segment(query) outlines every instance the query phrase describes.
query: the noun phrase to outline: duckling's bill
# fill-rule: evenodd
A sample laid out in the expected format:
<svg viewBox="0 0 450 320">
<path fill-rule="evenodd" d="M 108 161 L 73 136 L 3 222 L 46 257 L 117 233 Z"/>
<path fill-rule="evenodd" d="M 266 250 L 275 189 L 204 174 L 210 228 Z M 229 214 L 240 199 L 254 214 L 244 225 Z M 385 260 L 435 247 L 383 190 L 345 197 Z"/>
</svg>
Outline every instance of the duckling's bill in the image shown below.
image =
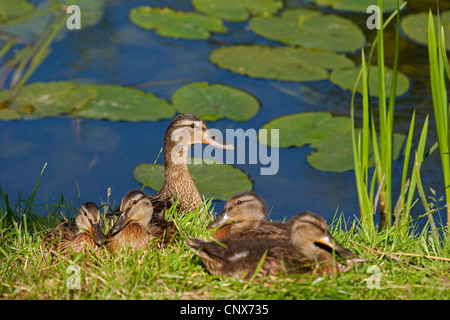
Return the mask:
<svg viewBox="0 0 450 320">
<path fill-rule="evenodd" d="M 111 234 L 115 234 L 124 228 L 128 223 L 131 219 L 128 215 L 129 210 L 125 210 L 127 211 L 122 212 L 117 220 L 111 229 Z"/>
<path fill-rule="evenodd" d="M 100 227 L 100 224 L 96 223 L 91 226 L 90 231 L 91 235 L 94 240 L 96 244 L 100 246 L 104 244 L 106 240 L 106 238 L 103 232 Z"/>
<path fill-rule="evenodd" d="M 212 222 L 207 226 L 207 229 L 210 229 L 218 227 L 224 225 L 224 224 L 234 222 L 234 219 L 228 215 L 229 214 L 225 211 L 224 211 Z"/>
</svg>

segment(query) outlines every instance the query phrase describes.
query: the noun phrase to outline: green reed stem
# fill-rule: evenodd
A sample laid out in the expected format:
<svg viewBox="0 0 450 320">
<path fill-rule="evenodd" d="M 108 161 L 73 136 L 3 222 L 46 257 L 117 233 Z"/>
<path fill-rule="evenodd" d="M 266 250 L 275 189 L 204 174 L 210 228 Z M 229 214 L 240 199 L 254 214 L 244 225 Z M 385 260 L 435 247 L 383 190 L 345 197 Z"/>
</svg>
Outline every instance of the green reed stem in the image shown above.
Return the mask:
<svg viewBox="0 0 450 320">
<path fill-rule="evenodd" d="M 445 191 L 447 210 L 447 231 L 450 231 L 450 130 L 449 126 L 450 110 L 447 100 L 447 92 L 444 74 L 445 63 L 444 62 L 447 58 L 445 50 L 443 50 L 444 42 L 440 40 L 445 38 L 444 34 L 441 32 L 437 40 L 432 12 L 430 9 L 428 24 L 428 41 L 430 68 L 430 75 L 434 114 L 438 139 L 438 143 L 444 180 Z M 438 14 L 438 30 L 441 30 L 440 24 L 439 11 Z"/>
</svg>

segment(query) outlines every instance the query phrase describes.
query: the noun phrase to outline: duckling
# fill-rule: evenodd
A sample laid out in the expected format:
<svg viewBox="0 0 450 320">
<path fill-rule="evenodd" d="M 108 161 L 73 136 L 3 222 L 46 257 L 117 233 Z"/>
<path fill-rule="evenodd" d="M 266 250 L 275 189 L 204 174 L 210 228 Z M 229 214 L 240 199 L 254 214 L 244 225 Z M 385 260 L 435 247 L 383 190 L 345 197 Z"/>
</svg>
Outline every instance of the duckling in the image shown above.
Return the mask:
<svg viewBox="0 0 450 320">
<path fill-rule="evenodd" d="M 202 199 L 192 178 L 188 169 L 187 162 L 188 151 L 190 147 L 196 144 L 208 144 L 221 149 L 235 149 L 233 145 L 229 145 L 222 141 L 216 136 L 212 134 L 205 122 L 200 118 L 192 114 L 181 114 L 174 118 L 166 130 L 164 137 L 164 159 L 165 163 L 164 182 L 162 189 L 155 194 L 149 196 L 154 209 L 154 214 L 163 217 L 166 209 L 170 208 L 175 201 L 178 201 L 176 210 L 180 213 L 188 209 L 192 211 L 196 209 L 203 203 Z M 120 213 L 117 207 L 109 215 L 119 215 Z"/>
<path fill-rule="evenodd" d="M 229 199 L 225 205 L 222 213 L 212 222 L 206 227 L 209 229 L 219 227 L 212 236 L 216 240 L 220 241 L 232 239 L 247 238 L 258 238 L 269 237 L 279 241 L 283 241 L 286 245 L 289 241 L 287 224 L 280 222 L 272 222 L 264 221 L 266 214 L 266 206 L 264 200 L 254 192 L 250 191 L 245 191 L 236 194 Z"/>
<path fill-rule="evenodd" d="M 355 256 L 347 249 L 342 247 L 331 235 L 324 219 L 312 212 L 302 212 L 288 222 L 290 241 L 289 245 L 284 245 L 272 238 L 253 238 L 225 240 L 222 244 L 215 241 L 209 242 L 194 238 L 186 239 L 186 244 L 201 258 L 208 271 L 213 275 L 229 276 L 237 279 L 250 280 L 253 276 L 260 277 L 269 275 L 314 273 L 320 275 L 334 275 L 338 273 L 340 268 L 334 256 L 340 255 L 347 260 L 352 260 Z M 257 274 L 255 273 L 262 259 L 263 262 Z"/>
<path fill-rule="evenodd" d="M 122 213 L 111 229 L 108 234 L 108 247 L 112 252 L 116 252 L 123 246 L 129 246 L 138 249 L 151 247 L 153 245 L 160 247 L 173 241 L 176 237 L 177 229 L 173 222 L 169 222 L 159 217 L 153 215 L 153 209 L 152 202 L 145 193 L 139 190 L 132 190 L 123 197 L 120 208 Z"/>
<path fill-rule="evenodd" d="M 51 253 L 62 253 L 63 255 L 67 255 L 71 253 L 77 253 L 86 250 L 96 250 L 105 243 L 106 238 L 101 229 L 101 218 L 98 206 L 92 202 L 86 202 L 80 208 L 74 221 L 72 222 L 65 221 L 50 230 L 48 234 L 44 238 L 41 248 L 46 251 L 48 250 Z"/>
</svg>

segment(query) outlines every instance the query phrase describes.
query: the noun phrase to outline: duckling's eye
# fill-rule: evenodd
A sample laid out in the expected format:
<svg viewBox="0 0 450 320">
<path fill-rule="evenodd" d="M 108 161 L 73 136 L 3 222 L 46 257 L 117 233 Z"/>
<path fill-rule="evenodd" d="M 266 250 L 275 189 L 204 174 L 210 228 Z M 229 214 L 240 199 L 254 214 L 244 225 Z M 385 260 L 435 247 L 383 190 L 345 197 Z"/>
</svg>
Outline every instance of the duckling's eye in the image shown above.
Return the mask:
<svg viewBox="0 0 450 320">
<path fill-rule="evenodd" d="M 195 124 L 193 123 L 189 126 L 194 129 L 195 128 Z"/>
<path fill-rule="evenodd" d="M 135 205 L 137 202 L 137 200 L 133 200 L 132 203 L 132 205 Z"/>
<path fill-rule="evenodd" d="M 242 204 L 242 202 L 243 201 L 239 200 L 237 202 L 238 205 Z"/>
</svg>

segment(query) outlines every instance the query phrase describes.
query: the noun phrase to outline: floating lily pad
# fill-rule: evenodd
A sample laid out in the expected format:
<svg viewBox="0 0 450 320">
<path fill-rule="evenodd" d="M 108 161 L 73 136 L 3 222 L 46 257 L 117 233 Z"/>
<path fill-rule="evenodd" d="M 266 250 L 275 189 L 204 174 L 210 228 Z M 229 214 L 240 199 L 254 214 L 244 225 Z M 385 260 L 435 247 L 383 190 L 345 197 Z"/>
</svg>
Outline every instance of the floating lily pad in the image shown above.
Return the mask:
<svg viewBox="0 0 450 320">
<path fill-rule="evenodd" d="M 282 1 L 272 0 L 196 0 L 192 0 L 192 3 L 196 10 L 219 17 L 225 20 L 234 21 L 244 21 L 248 19 L 250 15 L 270 15 L 276 13 L 283 5 Z"/>
<path fill-rule="evenodd" d="M 330 80 L 335 84 L 344 89 L 352 91 L 360 70 L 359 66 L 355 68 L 334 70 L 331 74 Z M 377 66 L 371 66 L 369 69 L 369 91 L 371 96 L 378 96 L 378 70 Z M 400 72 L 398 72 L 397 77 L 397 86 L 396 95 L 400 96 L 404 94 L 408 91 L 410 86 L 408 77 Z M 389 68 L 385 68 L 385 78 L 386 92 L 388 96 L 391 90 L 392 72 Z M 357 90 L 360 93 L 362 93 L 362 85 L 361 80 L 358 85 Z"/>
<path fill-rule="evenodd" d="M 333 51 L 348 52 L 352 52 L 364 46 L 366 39 L 364 34 L 358 26 L 348 19 L 332 14 L 325 15 L 316 10 L 300 9 L 289 9 L 282 12 L 281 17 L 272 16 L 266 17 L 256 17 L 250 20 L 250 28 L 256 33 L 269 39 L 292 45 L 300 45 L 304 47 L 323 49 Z"/>
<path fill-rule="evenodd" d="M 0 119 L 3 120 L 19 120 L 21 119 L 21 115 L 19 111 L 15 109 L 5 108 L 7 109 L 0 109 Z"/>
<path fill-rule="evenodd" d="M 358 12 L 366 12 L 368 6 L 373 5 L 377 5 L 378 1 L 376 0 L 311 0 L 315 3 L 320 6 L 328 6 L 334 9 L 338 10 Z M 383 11 L 388 12 L 396 10 L 397 6 L 397 0 L 383 0 Z M 402 5 L 404 1 L 403 0 L 399 0 L 399 5 Z"/>
<path fill-rule="evenodd" d="M 32 117 L 47 117 L 70 113 L 75 110 L 79 109 L 88 104 L 90 100 L 94 99 L 97 95 L 97 91 L 93 89 L 77 86 L 70 82 L 38 82 L 25 86 L 15 100 L 14 103 L 20 106 L 32 106 L 34 111 L 31 114 Z"/>
<path fill-rule="evenodd" d="M 284 116 L 274 119 L 268 123 L 263 125 L 262 129 L 267 129 L 267 131 L 260 131 L 259 140 L 266 141 L 269 146 L 281 148 L 294 146 L 299 147 L 319 141 L 325 137 L 345 132 L 351 129 L 351 123 L 349 118 L 344 116 L 334 117 L 329 112 L 305 112 Z M 279 129 L 279 141 L 275 145 L 270 143 L 271 139 L 270 135 L 271 129 Z"/>
<path fill-rule="evenodd" d="M 195 114 L 205 120 L 210 121 L 214 121 L 223 118 L 227 118 L 236 121 L 245 121 L 250 119 L 257 113 L 260 108 L 258 100 L 253 96 L 241 90 L 220 84 L 215 84 L 211 85 L 202 81 L 201 83 L 190 83 L 178 89 L 172 96 L 172 102 L 176 110 L 182 113 L 190 113 Z"/>
<path fill-rule="evenodd" d="M 316 169 L 323 171 L 338 172 L 344 172 L 354 169 L 351 130 L 346 132 L 328 136 L 309 145 L 316 150 L 311 152 L 307 157 L 307 160 L 310 165 Z M 403 151 L 404 145 L 406 138 L 404 135 L 394 133 L 393 138 L 393 160 L 396 160 L 400 156 Z M 371 145 L 369 151 L 369 166 L 374 166 L 374 160 Z M 356 130 L 356 134 L 358 135 L 359 130 Z"/>
<path fill-rule="evenodd" d="M 210 37 L 210 32 L 223 33 L 227 31 L 221 19 L 192 12 L 175 11 L 171 9 L 167 8 L 138 7 L 131 10 L 129 16 L 130 20 L 139 27 L 146 29 L 155 29 L 158 34 L 168 37 L 188 39 L 206 39 Z"/>
<path fill-rule="evenodd" d="M 428 22 L 429 12 L 421 12 L 416 14 L 411 14 L 405 17 L 401 21 L 401 27 L 403 31 L 406 36 L 414 41 L 424 45 L 428 45 Z M 440 13 L 440 22 L 444 29 L 446 46 L 447 50 L 450 50 L 450 37 L 448 36 L 450 33 L 450 11 L 445 11 Z M 437 25 L 435 14 L 434 17 L 435 25 Z M 435 31 L 438 31 L 437 27 Z"/>
<path fill-rule="evenodd" d="M 236 168 L 231 165 L 218 163 L 212 164 L 203 163 L 199 164 L 188 164 L 189 170 L 200 194 L 207 199 L 212 198 L 219 200 L 226 201 L 234 194 L 241 191 L 248 191 L 252 189 L 252 183 L 248 176 L 241 170 Z M 146 185 L 154 190 L 158 191 L 162 188 L 164 181 L 164 166 L 156 164 Z M 143 185 L 146 181 L 154 164 L 141 164 L 136 167 L 134 171 L 134 176 L 137 181 Z M 194 158 L 190 163 L 194 163 Z"/>
<path fill-rule="evenodd" d="M 280 80 L 287 81 L 315 81 L 329 79 L 328 69 L 351 67 L 353 63 L 350 59 L 343 55 L 327 51 L 288 47 L 275 47 L 252 45 L 236 45 L 234 46 L 224 47 L 214 50 L 210 56 L 210 60 L 222 68 L 228 69 L 237 73 L 259 78 Z"/>
<path fill-rule="evenodd" d="M 34 9 L 34 5 L 25 0 L 13 0 L 15 1 L 7 0 L 0 0 L 0 22 L 8 20 L 8 19 L 27 14 L 33 11 Z"/>
<path fill-rule="evenodd" d="M 113 85 L 82 85 L 83 88 L 96 89 L 98 93 L 97 98 L 93 100 L 86 106 L 75 114 L 76 116 L 97 119 L 106 119 L 112 121 L 154 121 L 173 117 L 175 113 L 174 107 L 165 100 L 157 97 L 154 94 L 135 89 Z"/>
</svg>

